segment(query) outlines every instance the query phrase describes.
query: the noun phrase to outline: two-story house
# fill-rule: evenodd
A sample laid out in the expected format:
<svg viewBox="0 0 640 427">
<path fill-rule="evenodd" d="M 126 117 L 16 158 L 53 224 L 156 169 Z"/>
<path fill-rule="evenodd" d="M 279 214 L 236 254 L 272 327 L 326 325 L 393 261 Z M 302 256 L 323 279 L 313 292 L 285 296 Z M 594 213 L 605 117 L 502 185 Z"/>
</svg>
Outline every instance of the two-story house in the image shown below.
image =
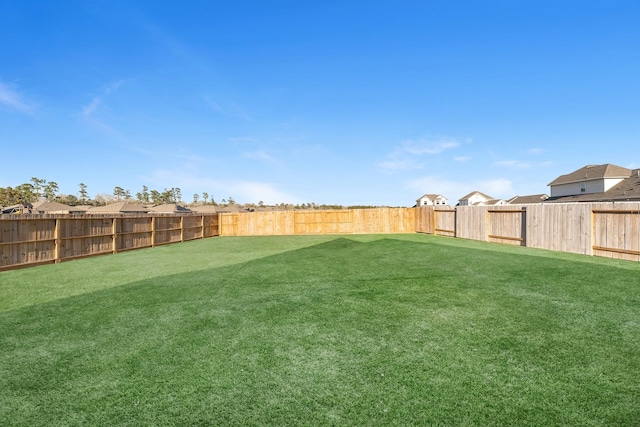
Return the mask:
<svg viewBox="0 0 640 427">
<path fill-rule="evenodd" d="M 611 164 L 603 164 L 601 165 L 588 165 L 568 174 L 562 175 L 557 178 L 548 184 L 550 187 L 550 197 L 554 198 L 558 197 L 574 195 L 598 193 L 605 193 L 625 179 L 632 175 L 633 170 Z"/>
<path fill-rule="evenodd" d="M 426 194 L 416 200 L 416 206 L 424 206 L 445 205 L 449 204 L 447 198 L 441 195 L 437 194 Z"/>
<path fill-rule="evenodd" d="M 506 203 L 503 200 L 494 198 L 483 193 L 478 191 L 474 191 L 459 199 L 458 206 L 473 206 L 496 205 L 502 205 Z"/>
</svg>

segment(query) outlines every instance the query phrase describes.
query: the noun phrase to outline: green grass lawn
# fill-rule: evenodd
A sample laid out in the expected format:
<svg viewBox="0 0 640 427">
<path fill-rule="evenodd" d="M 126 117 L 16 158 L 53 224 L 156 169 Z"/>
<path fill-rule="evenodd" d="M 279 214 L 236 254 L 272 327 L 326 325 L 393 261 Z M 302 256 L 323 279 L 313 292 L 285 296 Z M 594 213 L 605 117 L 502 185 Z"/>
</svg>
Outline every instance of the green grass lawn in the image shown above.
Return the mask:
<svg viewBox="0 0 640 427">
<path fill-rule="evenodd" d="M 640 425 L 640 264 L 419 234 L 411 235 L 214 238 L 58 264 L 0 273 L 0 425 L 78 425 L 321 425 L 428 425 L 583 426 Z"/>
</svg>

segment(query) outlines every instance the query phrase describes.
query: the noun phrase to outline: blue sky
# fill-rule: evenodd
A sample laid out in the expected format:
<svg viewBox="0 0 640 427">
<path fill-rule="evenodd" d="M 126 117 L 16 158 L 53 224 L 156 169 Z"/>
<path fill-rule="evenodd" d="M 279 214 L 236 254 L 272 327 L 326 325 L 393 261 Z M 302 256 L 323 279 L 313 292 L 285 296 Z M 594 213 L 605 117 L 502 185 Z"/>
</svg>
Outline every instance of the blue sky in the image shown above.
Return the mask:
<svg viewBox="0 0 640 427">
<path fill-rule="evenodd" d="M 424 193 L 441 193 L 453 203 L 475 189 L 497 198 L 549 192 L 548 182 L 587 164 L 611 163 L 632 168 L 640 168 L 640 1 L 519 1 L 515 0 L 431 1 L 195 1 L 37 1 L 7 0 L 0 2 L 0 187 L 15 186 L 36 177 L 59 183 L 61 193 L 77 195 L 80 183 L 85 183 L 91 196 L 121 187 L 134 194 L 146 186 L 154 190 L 179 187 L 186 202 L 205 192 L 219 200 L 230 197 L 241 203 L 301 203 L 410 206 Z"/>
</svg>

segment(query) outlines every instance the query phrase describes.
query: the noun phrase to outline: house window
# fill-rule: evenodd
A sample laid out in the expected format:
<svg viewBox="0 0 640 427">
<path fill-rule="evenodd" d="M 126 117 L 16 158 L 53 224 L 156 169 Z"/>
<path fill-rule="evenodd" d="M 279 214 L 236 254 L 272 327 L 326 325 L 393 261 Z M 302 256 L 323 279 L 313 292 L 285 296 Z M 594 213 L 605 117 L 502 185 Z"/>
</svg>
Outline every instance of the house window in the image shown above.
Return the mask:
<svg viewBox="0 0 640 427">
<path fill-rule="evenodd" d="M 580 191 L 581 193 L 585 193 L 586 191 L 586 183 L 582 182 L 581 184 L 580 182 Z"/>
</svg>

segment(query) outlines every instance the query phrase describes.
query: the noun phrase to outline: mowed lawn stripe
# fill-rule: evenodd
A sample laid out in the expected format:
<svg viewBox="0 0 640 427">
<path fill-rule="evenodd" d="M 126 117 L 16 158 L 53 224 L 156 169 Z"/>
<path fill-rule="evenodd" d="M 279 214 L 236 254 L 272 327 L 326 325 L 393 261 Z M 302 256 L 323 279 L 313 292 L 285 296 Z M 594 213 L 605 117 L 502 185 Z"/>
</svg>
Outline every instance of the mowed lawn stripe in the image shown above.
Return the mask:
<svg viewBox="0 0 640 427">
<path fill-rule="evenodd" d="M 21 300 L 19 304 L 3 299 L 4 311 L 0 313 L 0 417 L 12 425 L 389 425 L 634 425 L 640 417 L 640 269 L 636 264 L 518 248 L 421 235 L 351 236 L 235 238 L 213 239 L 0 274 L 5 297 L 16 295 L 17 279 L 46 284 L 52 271 L 62 281 L 68 268 L 70 291 L 58 282 L 49 289 L 41 284 L 32 302 Z"/>
</svg>

